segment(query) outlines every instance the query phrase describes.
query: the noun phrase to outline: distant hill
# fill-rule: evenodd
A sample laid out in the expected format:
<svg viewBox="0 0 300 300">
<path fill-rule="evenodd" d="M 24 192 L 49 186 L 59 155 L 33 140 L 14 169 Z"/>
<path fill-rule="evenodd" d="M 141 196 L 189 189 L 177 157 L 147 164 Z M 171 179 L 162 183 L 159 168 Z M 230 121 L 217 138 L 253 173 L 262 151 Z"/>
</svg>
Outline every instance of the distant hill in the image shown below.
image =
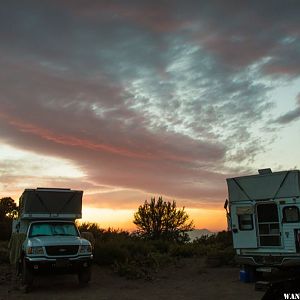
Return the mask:
<svg viewBox="0 0 300 300">
<path fill-rule="evenodd" d="M 216 232 L 212 232 L 207 229 L 203 228 L 205 229 L 196 229 L 192 231 L 188 232 L 189 236 L 192 242 L 195 239 L 200 237 L 204 235 L 211 235 L 215 233 Z"/>
</svg>

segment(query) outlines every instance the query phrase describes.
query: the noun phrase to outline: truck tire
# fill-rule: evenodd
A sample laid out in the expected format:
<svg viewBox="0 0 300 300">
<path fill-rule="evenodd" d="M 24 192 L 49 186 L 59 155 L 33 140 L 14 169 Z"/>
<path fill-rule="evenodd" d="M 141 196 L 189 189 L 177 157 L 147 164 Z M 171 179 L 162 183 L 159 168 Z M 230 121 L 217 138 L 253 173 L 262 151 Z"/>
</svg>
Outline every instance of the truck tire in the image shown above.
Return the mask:
<svg viewBox="0 0 300 300">
<path fill-rule="evenodd" d="M 78 279 L 80 286 L 86 286 L 89 282 L 91 279 L 91 267 L 86 267 L 88 268 L 82 268 L 78 273 Z"/>
<path fill-rule="evenodd" d="M 22 283 L 25 294 L 26 293 L 30 291 L 31 291 L 33 283 L 34 277 L 32 272 L 29 267 L 28 267 L 25 259 L 23 257 L 22 264 Z"/>
</svg>

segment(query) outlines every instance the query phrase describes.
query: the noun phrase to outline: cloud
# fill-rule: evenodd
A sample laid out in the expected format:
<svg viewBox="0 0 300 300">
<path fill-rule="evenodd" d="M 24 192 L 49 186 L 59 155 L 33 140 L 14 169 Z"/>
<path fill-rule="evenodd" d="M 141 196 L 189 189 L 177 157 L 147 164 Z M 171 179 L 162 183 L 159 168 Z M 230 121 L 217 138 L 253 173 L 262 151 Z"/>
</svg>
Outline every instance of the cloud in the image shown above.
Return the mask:
<svg viewBox="0 0 300 300">
<path fill-rule="evenodd" d="M 298 46 L 299 42 L 298 21 L 293 3 L 288 0 L 283 6 L 276 1 L 269 5 L 254 2 L 243 4 L 239 1 L 212 1 L 208 4 L 192 1 L 185 4 L 181 1 L 154 3 L 143 1 L 124 2 L 90 1 L 45 1 L 42 5 L 35 1 L 20 4 L 16 0 L 4 4 L 0 18 L 0 38 L 7 42 L 0 45 L 0 137 L 5 143 L 34 152 L 70 160 L 88 177 L 79 181 L 91 191 L 104 189 L 108 194 L 101 193 L 89 198 L 92 204 L 98 196 L 104 204 L 111 201 L 118 205 L 119 193 L 109 194 L 111 188 L 129 189 L 128 195 L 157 194 L 183 199 L 189 203 L 217 201 L 226 193 L 224 178 L 234 171 L 234 166 L 247 167 L 271 140 L 257 133 L 257 128 L 271 129 L 262 120 L 272 107 L 266 96 L 271 87 L 265 81 L 272 76 L 299 76 Z M 295 119 L 300 112 L 293 111 L 285 119 Z"/>
<path fill-rule="evenodd" d="M 196 15 L 198 11 L 201 11 L 198 16 L 198 26 L 194 26 L 194 36 L 195 42 L 199 43 L 213 55 L 223 64 L 234 69 L 238 69 L 262 62 L 260 67 L 261 71 L 270 75 L 277 74 L 279 65 L 285 69 L 286 74 L 296 75 L 299 71 L 298 59 L 296 59 L 296 65 L 290 65 L 291 60 L 288 53 L 295 57 L 299 50 L 299 21 L 296 11 L 299 7 L 299 3 L 292 1 L 283 2 L 273 1 L 266 3 L 255 1 L 244 3 L 237 1 L 212 1 L 208 4 L 198 3 L 198 10 L 194 9 Z M 270 59 L 265 62 L 262 61 L 265 59 Z"/>
<path fill-rule="evenodd" d="M 286 124 L 291 123 L 291 122 L 299 119 L 300 117 L 300 107 L 295 108 L 297 109 L 292 110 L 281 116 L 276 120 L 277 123 L 282 124 Z"/>
<path fill-rule="evenodd" d="M 297 99 L 297 104 L 296 108 L 284 114 L 277 118 L 274 122 L 282 125 L 287 124 L 288 124 L 294 121 L 299 120 L 300 116 L 300 94 L 298 94 Z"/>
</svg>

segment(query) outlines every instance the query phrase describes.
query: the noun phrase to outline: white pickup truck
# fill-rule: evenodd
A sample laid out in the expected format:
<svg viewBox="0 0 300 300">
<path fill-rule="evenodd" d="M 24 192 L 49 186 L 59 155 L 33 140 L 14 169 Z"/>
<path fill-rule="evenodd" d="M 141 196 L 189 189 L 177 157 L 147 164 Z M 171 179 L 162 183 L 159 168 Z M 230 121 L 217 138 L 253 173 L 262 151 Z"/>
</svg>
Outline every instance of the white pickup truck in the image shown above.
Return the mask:
<svg viewBox="0 0 300 300">
<path fill-rule="evenodd" d="M 93 258 L 91 242 L 81 237 L 74 220 L 81 217 L 82 196 L 83 192 L 66 189 L 60 189 L 38 188 L 36 189 L 26 189 L 20 198 L 19 207 L 19 218 L 13 223 L 13 232 L 10 243 L 10 257 L 11 263 L 15 264 L 19 273 L 22 275 L 22 281 L 26 290 L 31 289 L 36 274 L 47 273 L 74 273 L 78 274 L 79 283 L 83 285 L 87 284 L 91 278 L 91 263 Z"/>
</svg>

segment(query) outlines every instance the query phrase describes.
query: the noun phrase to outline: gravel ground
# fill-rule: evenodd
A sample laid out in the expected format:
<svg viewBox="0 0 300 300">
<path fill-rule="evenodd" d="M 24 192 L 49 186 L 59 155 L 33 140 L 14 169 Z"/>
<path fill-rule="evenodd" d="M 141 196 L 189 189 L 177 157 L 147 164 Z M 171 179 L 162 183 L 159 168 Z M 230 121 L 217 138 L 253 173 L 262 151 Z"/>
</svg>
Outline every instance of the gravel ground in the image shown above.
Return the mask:
<svg viewBox="0 0 300 300">
<path fill-rule="evenodd" d="M 0 300 L 13 299 L 40 299 L 44 300 L 53 299 L 73 299 L 122 300 L 146 300 L 161 299 L 174 300 L 187 299 L 191 300 L 208 299 L 215 299 L 230 300 L 237 299 L 250 300 L 262 299 L 263 293 L 254 290 L 254 284 L 246 284 L 239 281 L 239 269 L 229 267 L 213 268 L 206 268 L 201 260 L 193 259 L 187 259 L 181 261 L 179 265 L 174 265 L 167 267 L 156 273 L 153 279 L 147 281 L 143 279 L 135 280 L 130 280 L 113 273 L 110 269 L 97 266 L 93 266 L 93 277 L 88 287 L 82 288 L 78 286 L 76 275 L 62 275 L 38 277 L 36 278 L 33 291 L 27 294 L 23 292 L 18 281 L 13 277 L 9 265 L 1 265 L 0 270 Z"/>
</svg>

